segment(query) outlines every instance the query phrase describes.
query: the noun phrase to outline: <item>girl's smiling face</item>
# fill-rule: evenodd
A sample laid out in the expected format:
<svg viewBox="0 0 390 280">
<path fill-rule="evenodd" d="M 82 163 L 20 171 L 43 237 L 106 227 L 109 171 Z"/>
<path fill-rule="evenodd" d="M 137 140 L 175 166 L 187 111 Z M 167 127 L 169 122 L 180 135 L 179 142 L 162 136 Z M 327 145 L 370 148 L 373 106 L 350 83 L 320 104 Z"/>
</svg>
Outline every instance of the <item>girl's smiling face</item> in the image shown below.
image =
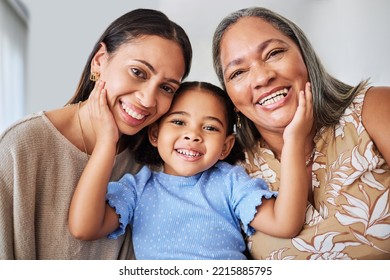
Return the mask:
<svg viewBox="0 0 390 280">
<path fill-rule="evenodd" d="M 171 104 L 173 96 L 180 84 L 185 70 L 185 64 L 182 50 L 178 44 L 170 40 L 157 36 L 144 36 L 133 40 L 119 48 L 118 51 L 111 55 L 108 54 L 103 43 L 93 60 L 91 69 L 100 73 L 100 79 L 105 82 L 105 87 L 107 91 L 108 106 L 109 106 L 120 132 L 129 135 L 134 135 L 146 126 L 152 123 L 162 116 L 169 108 Z"/>
<path fill-rule="evenodd" d="M 226 157 L 230 151 L 234 143 L 234 135 L 227 136 L 227 116 L 226 109 L 220 98 L 211 93 L 197 89 L 191 89 L 181 93 L 176 97 L 169 111 L 161 120 L 158 124 L 153 125 L 149 131 L 149 138 L 153 146 L 157 147 L 160 155 L 164 162 L 164 172 L 168 174 L 180 176 L 191 176 L 208 169 L 214 165 L 217 161 Z"/>
<path fill-rule="evenodd" d="M 254 17 L 246 17 L 239 20 L 226 31 L 222 38 L 220 47 L 221 53 L 221 63 L 226 90 L 236 107 L 255 124 L 260 133 L 267 131 L 282 131 L 291 122 L 298 105 L 298 93 L 303 90 L 308 79 L 307 69 L 299 49 L 293 41 L 264 20 Z"/>
</svg>

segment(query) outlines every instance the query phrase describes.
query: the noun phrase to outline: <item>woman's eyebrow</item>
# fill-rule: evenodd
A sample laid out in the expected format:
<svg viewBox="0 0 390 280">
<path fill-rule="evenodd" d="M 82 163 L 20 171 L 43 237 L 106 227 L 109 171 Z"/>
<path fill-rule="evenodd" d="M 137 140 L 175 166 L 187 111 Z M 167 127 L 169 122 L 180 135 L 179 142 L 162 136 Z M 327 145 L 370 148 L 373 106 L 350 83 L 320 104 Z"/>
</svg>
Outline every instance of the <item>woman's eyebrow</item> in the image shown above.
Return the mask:
<svg viewBox="0 0 390 280">
<path fill-rule="evenodd" d="M 272 38 L 260 43 L 257 47 L 257 52 L 260 53 L 264 51 L 270 44 L 275 42 L 283 44 L 286 44 L 283 40 Z M 229 67 L 232 67 L 241 64 L 244 59 L 243 57 L 237 57 L 239 58 L 234 59 L 226 65 L 226 67 L 223 72 L 224 75 L 226 71 Z"/>
<path fill-rule="evenodd" d="M 154 74 L 157 74 L 157 72 L 155 68 L 149 63 L 147 61 L 138 59 L 134 59 L 134 60 L 143 64 Z M 181 85 L 180 81 L 174 79 L 166 78 L 167 81 L 170 82 L 177 84 L 179 86 Z"/>
</svg>

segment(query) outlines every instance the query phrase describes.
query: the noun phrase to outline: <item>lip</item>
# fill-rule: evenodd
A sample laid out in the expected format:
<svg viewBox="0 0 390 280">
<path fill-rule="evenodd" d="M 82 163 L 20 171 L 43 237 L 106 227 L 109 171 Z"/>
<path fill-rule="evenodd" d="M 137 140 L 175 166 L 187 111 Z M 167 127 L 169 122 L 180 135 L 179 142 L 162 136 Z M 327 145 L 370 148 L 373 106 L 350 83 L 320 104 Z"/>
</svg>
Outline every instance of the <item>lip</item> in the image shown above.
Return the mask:
<svg viewBox="0 0 390 280">
<path fill-rule="evenodd" d="M 134 126 L 144 123 L 147 118 L 150 114 L 148 111 L 142 110 L 130 103 L 126 103 L 120 100 L 119 104 L 121 115 L 123 119 L 128 125 Z"/>
<path fill-rule="evenodd" d="M 290 95 L 291 87 L 277 87 L 268 92 L 261 94 L 255 103 L 258 106 L 265 109 L 273 109 L 281 106 L 289 99 Z M 266 104 L 261 105 L 260 102 L 261 101 L 274 94 L 278 92 L 278 91 L 282 91 L 284 90 L 287 89 L 286 95 L 284 97 L 277 101 L 273 103 L 265 105 Z"/>
</svg>

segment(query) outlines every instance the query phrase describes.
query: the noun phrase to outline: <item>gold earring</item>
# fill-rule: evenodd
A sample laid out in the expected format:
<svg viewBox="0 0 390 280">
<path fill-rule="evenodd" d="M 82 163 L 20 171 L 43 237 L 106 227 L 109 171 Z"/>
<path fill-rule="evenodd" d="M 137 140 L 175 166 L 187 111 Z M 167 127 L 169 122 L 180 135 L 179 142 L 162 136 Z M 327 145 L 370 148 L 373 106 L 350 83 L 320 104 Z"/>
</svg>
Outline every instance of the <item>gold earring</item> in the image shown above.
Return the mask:
<svg viewBox="0 0 390 280">
<path fill-rule="evenodd" d="M 100 73 L 98 72 L 91 72 L 90 75 L 90 80 L 94 82 L 98 81 L 100 78 Z"/>
<path fill-rule="evenodd" d="M 237 128 L 241 128 L 242 126 L 239 113 L 237 113 Z"/>
</svg>

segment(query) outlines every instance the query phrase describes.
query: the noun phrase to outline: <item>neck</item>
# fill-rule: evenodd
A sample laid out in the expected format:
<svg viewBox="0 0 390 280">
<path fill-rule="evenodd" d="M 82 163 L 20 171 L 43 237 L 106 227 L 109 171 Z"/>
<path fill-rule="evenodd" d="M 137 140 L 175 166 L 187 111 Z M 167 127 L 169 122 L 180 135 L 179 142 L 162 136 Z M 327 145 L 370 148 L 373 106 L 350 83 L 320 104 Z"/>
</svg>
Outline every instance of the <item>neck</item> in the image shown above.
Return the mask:
<svg viewBox="0 0 390 280">
<path fill-rule="evenodd" d="M 77 116 L 79 124 L 80 135 L 83 141 L 84 141 L 83 146 L 83 151 L 87 153 L 89 155 L 91 155 L 96 143 L 96 137 L 94 132 L 93 129 L 91 121 L 87 108 L 83 108 L 83 103 L 77 104 L 77 106 L 80 106 L 77 112 L 78 116 Z M 121 142 L 122 137 L 120 133 L 119 139 L 117 144 L 116 155 L 122 151 L 123 151 L 126 145 L 126 140 L 122 141 Z"/>
<path fill-rule="evenodd" d="M 92 126 L 88 112 L 87 108 L 83 107 L 85 103 L 79 103 L 81 104 L 77 104 L 77 112 L 76 112 L 78 120 L 78 124 L 80 132 L 80 136 L 83 143 L 83 151 L 87 153 L 89 155 L 91 154 L 94 148 L 96 142 L 95 135 L 93 131 Z"/>
</svg>

